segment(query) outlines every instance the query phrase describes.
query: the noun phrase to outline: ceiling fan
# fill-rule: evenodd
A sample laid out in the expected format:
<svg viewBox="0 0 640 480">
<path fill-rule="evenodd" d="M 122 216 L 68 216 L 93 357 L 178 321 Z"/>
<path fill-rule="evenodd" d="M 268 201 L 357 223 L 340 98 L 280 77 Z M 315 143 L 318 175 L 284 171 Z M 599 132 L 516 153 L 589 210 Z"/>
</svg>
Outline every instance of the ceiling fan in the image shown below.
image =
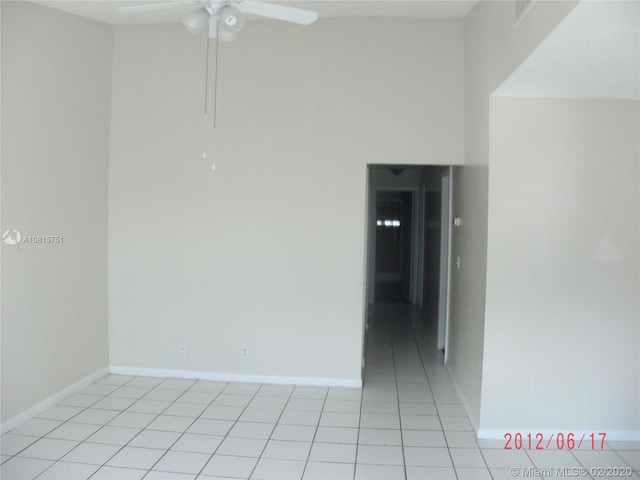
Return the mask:
<svg viewBox="0 0 640 480">
<path fill-rule="evenodd" d="M 245 0 L 209 0 L 207 1 L 177 1 L 118 7 L 118 12 L 134 14 L 177 8 L 192 5 L 191 11 L 183 20 L 184 25 L 193 33 L 198 33 L 208 26 L 210 38 L 215 38 L 221 43 L 227 43 L 233 40 L 237 32 L 241 30 L 244 24 L 244 14 L 250 14 L 303 25 L 308 25 L 316 21 L 318 16 L 315 11 L 307 10 L 259 1 Z"/>
<path fill-rule="evenodd" d="M 213 159 L 215 149 L 218 63 L 218 44 L 231 42 L 244 25 L 244 14 L 255 15 L 303 25 L 309 25 L 318 19 L 318 12 L 254 0 L 203 0 L 197 1 L 179 0 L 118 7 L 119 12 L 129 14 L 140 14 L 171 9 L 180 9 L 183 15 L 186 7 L 189 11 L 182 19 L 183 23 L 190 32 L 196 34 L 202 31 L 208 26 L 209 39 L 207 39 L 204 100 L 203 149 L 202 159 Z M 210 75 L 210 56 L 209 47 L 215 37 L 215 75 Z M 215 161 L 210 167 L 215 171 Z M 211 89 L 213 93 L 213 97 L 208 96 Z M 214 84 L 210 85 L 212 76 Z"/>
</svg>

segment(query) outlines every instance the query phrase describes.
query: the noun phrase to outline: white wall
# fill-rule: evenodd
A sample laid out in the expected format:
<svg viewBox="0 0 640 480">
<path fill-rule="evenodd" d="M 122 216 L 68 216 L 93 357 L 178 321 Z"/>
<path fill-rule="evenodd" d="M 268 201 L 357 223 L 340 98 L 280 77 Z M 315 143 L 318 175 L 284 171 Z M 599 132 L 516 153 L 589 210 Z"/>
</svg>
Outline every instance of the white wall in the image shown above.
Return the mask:
<svg viewBox="0 0 640 480">
<path fill-rule="evenodd" d="M 499 1 L 482 1 L 464 18 L 464 72 L 465 132 L 464 136 L 465 166 L 455 170 L 453 190 L 453 215 L 463 218 L 463 225 L 453 229 L 452 258 L 461 257 L 461 269 L 452 269 L 448 367 L 473 423 L 477 428 L 481 407 L 481 398 L 486 277 L 488 179 L 489 169 L 489 96 L 558 24 L 574 6 L 575 2 L 562 1 L 534 2 L 518 26 L 514 28 L 514 3 Z"/>
<path fill-rule="evenodd" d="M 308 28 L 272 22 L 249 22 L 233 44 L 220 45 L 217 168 L 213 173 L 201 156 L 205 38 L 192 36 L 181 26 L 122 27 L 115 30 L 109 206 L 109 268 L 110 352 L 112 365 L 231 373 L 359 380 L 360 376 L 364 288 L 366 173 L 367 163 L 460 163 L 462 159 L 462 22 L 456 21 L 349 19 L 322 20 Z M 178 357 L 179 342 L 187 344 L 187 358 Z M 241 346 L 249 346 L 249 359 L 241 359 Z"/>
<path fill-rule="evenodd" d="M 112 36 L 110 27 L 28 3 L 2 1 L 2 232 L 13 227 L 25 235 L 60 235 L 64 242 L 58 245 L 24 244 L 19 247 L 2 244 L 2 322 L 1 327 L 2 421 L 9 419 L 87 376 L 108 365 L 107 322 L 107 172 L 111 54 Z"/>
<path fill-rule="evenodd" d="M 491 145 L 487 293 L 483 373 L 481 430 L 520 431 L 546 429 L 556 431 L 599 430 L 614 436 L 640 434 L 640 365 L 639 284 L 639 148 L 640 128 L 638 102 L 594 100 L 551 100 L 495 98 L 491 105 Z"/>
</svg>

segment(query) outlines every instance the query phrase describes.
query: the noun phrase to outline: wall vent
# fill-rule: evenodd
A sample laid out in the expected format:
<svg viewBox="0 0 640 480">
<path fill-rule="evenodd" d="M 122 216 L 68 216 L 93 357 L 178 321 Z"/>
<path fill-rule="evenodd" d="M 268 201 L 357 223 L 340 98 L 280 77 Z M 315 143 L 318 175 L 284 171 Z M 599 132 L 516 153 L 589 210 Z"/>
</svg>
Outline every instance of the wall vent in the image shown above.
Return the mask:
<svg viewBox="0 0 640 480">
<path fill-rule="evenodd" d="M 534 0 L 515 0 L 515 20 L 517 24 L 526 13 L 529 8 Z"/>
</svg>

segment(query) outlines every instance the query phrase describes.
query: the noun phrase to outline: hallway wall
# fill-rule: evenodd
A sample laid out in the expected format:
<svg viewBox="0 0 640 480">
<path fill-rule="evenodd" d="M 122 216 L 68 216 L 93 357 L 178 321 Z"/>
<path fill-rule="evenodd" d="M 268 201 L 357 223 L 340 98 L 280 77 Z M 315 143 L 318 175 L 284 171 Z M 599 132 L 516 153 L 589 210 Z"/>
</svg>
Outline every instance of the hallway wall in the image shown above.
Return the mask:
<svg viewBox="0 0 640 480">
<path fill-rule="evenodd" d="M 512 2 L 494 1 L 481 1 L 464 19 L 465 132 L 464 139 L 465 159 L 464 166 L 455 170 L 453 190 L 453 215 L 462 218 L 462 226 L 453 229 L 452 258 L 461 257 L 461 268 L 452 270 L 450 334 L 450 347 L 448 357 L 448 369 L 454 380 L 472 421 L 477 429 L 481 413 L 482 374 L 487 255 L 487 231 L 489 184 L 489 99 L 491 94 L 557 25 L 577 3 L 568 1 L 554 2 L 533 2 L 524 18 L 515 26 L 514 6 Z"/>
<path fill-rule="evenodd" d="M 493 98 L 491 104 L 491 151 L 487 291 L 481 427 L 482 432 L 528 430 L 576 431 L 595 427 L 621 439 L 640 435 L 640 310 L 637 292 L 640 287 L 639 257 L 639 206 L 640 110 L 636 101 Z"/>
</svg>

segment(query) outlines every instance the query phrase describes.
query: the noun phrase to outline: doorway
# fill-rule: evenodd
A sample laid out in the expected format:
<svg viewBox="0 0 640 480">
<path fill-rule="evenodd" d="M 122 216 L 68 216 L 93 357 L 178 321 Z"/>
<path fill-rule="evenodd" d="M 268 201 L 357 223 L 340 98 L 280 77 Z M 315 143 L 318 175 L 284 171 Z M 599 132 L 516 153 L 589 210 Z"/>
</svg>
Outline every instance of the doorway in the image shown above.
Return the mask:
<svg viewBox="0 0 640 480">
<path fill-rule="evenodd" d="M 411 287 L 412 247 L 414 192 L 410 191 L 392 191 L 380 190 L 376 192 L 375 275 L 375 303 L 411 303 Z"/>
<path fill-rule="evenodd" d="M 450 166 L 421 166 L 369 165 L 368 170 L 367 267 L 366 283 L 367 321 L 376 309 L 380 312 L 380 305 L 387 311 L 389 305 L 396 305 L 402 311 L 410 311 L 414 329 L 438 333 L 437 349 L 445 352 L 449 294 L 450 247 L 451 173 Z"/>
</svg>

